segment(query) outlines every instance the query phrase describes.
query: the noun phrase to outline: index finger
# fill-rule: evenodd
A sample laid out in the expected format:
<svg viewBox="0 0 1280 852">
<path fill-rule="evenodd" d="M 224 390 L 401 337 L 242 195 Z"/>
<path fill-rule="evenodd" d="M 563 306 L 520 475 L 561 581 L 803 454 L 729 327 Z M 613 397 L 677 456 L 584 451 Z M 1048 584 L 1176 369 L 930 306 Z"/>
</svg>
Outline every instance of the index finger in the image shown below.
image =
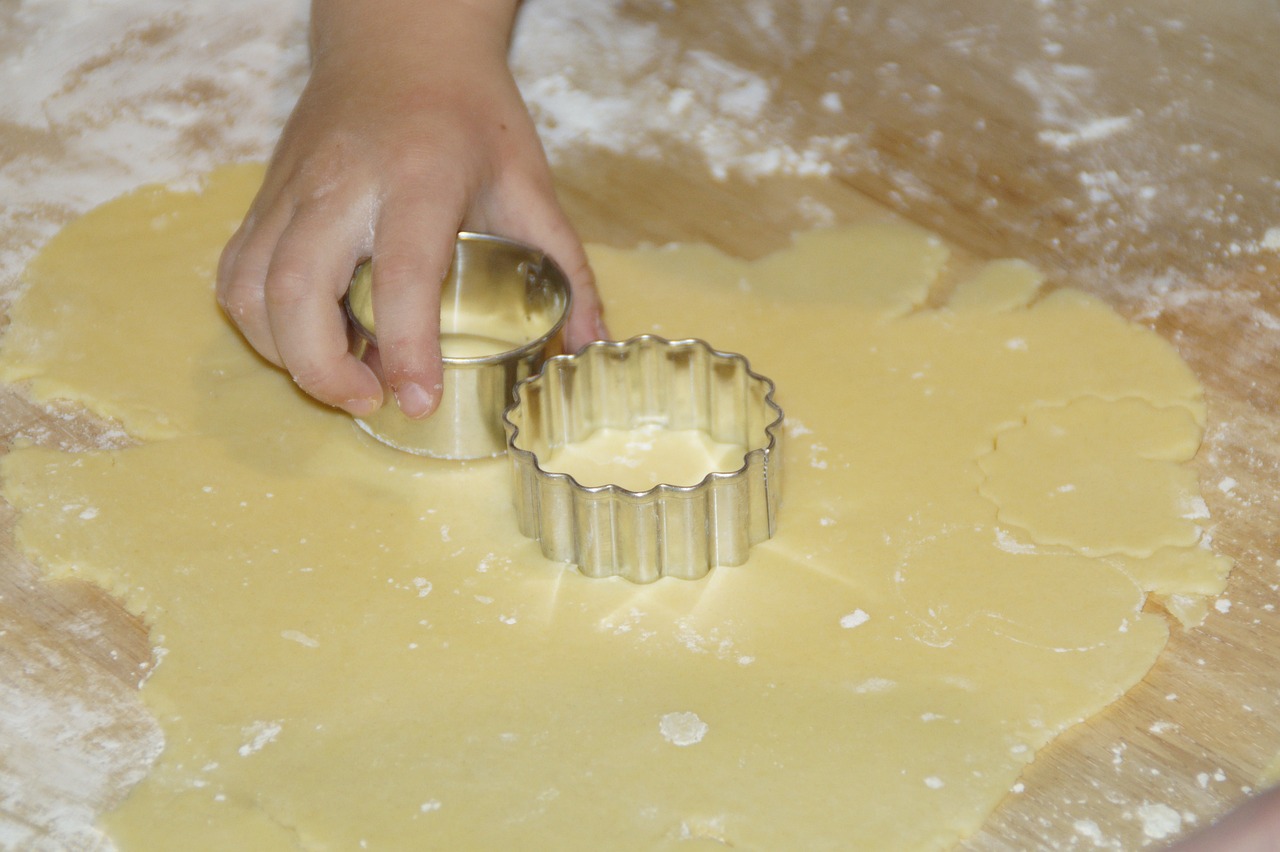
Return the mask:
<svg viewBox="0 0 1280 852">
<path fill-rule="evenodd" d="M 455 204 L 425 192 L 404 192 L 386 200 L 379 216 L 372 259 L 373 304 L 379 353 L 385 377 L 403 413 L 412 418 L 426 417 L 437 409 L 443 390 L 443 368 L 440 349 L 440 291 L 451 262 L 461 218 L 461 199 Z"/>
</svg>

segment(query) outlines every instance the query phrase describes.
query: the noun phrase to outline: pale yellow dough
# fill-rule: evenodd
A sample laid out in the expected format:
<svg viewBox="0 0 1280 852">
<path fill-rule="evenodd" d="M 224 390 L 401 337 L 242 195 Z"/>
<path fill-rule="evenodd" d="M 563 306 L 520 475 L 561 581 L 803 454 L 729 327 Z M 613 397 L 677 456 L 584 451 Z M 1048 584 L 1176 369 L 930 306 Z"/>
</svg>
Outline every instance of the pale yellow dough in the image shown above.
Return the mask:
<svg viewBox="0 0 1280 852">
<path fill-rule="evenodd" d="M 951 306 L 922 308 L 949 255 L 935 236 L 887 221 L 799 236 L 790 250 L 747 264 L 704 247 L 590 251 L 616 333 L 706 337 L 716 348 L 743 353 L 776 384 L 787 418 L 785 494 L 776 537 L 754 548 L 749 562 L 696 582 L 591 580 L 546 559 L 516 529 L 506 462 L 448 463 L 399 454 L 366 438 L 345 415 L 313 404 L 250 352 L 217 311 L 211 282 L 218 253 L 262 178 L 255 166 L 215 172 L 201 195 L 146 188 L 70 224 L 34 262 L 0 355 L 5 380 L 29 379 L 37 397 L 70 397 L 122 422 L 140 446 L 77 455 L 23 446 L 3 459 L 4 494 L 20 510 L 19 542 L 53 574 L 101 582 L 149 620 L 160 663 L 143 690 L 168 739 L 158 765 L 105 825 L 122 849 L 655 849 L 721 840 L 737 849 L 942 849 L 982 824 L 1041 746 L 1114 700 L 1142 678 L 1167 640 L 1168 619 L 1143 609 L 1147 590 L 1193 605 L 1221 588 L 1227 564 L 1201 545 L 1202 503 L 1186 461 L 1199 441 L 1204 411 L 1199 383 L 1166 343 L 1085 295 L 1060 290 L 1038 299 L 1039 273 L 1018 262 L 993 265 L 956 289 Z"/>
<path fill-rule="evenodd" d="M 743 466 L 747 447 L 715 441 L 707 432 L 699 430 L 666 429 L 656 423 L 629 429 L 600 428 L 580 440 L 551 448 L 545 459 L 539 458 L 540 466 L 546 471 L 570 474 L 581 486 L 592 487 L 613 484 L 634 491 L 645 491 L 658 485 L 695 486 L 711 472 L 734 472 Z"/>
</svg>

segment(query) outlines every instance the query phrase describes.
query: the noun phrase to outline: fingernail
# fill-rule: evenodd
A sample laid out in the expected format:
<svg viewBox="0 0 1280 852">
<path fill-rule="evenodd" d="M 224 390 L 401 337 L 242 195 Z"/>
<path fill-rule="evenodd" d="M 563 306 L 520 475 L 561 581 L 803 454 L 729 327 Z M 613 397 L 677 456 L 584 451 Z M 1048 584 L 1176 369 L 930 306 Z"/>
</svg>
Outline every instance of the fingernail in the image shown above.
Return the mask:
<svg viewBox="0 0 1280 852">
<path fill-rule="evenodd" d="M 380 406 L 380 401 L 373 398 L 350 399 L 343 404 L 343 408 L 352 415 L 358 417 L 363 417 L 368 416 L 377 411 Z"/>
<path fill-rule="evenodd" d="M 394 393 L 398 404 L 402 412 L 408 417 L 416 419 L 424 416 L 431 410 L 434 403 L 434 397 L 418 384 L 410 382 L 406 382 L 395 388 Z"/>
<path fill-rule="evenodd" d="M 596 319 L 596 334 L 598 339 L 603 340 L 608 340 L 610 334 L 602 316 L 598 316 Z"/>
</svg>

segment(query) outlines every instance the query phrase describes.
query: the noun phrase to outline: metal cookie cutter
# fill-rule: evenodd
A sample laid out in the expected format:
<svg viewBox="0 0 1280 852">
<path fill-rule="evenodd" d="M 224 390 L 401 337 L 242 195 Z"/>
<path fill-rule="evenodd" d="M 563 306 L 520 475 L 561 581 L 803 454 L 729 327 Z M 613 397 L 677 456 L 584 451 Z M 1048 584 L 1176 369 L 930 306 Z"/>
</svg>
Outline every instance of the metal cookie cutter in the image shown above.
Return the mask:
<svg viewBox="0 0 1280 852">
<path fill-rule="evenodd" d="M 773 401 L 773 382 L 752 371 L 745 357 L 713 350 L 706 342 L 694 339 L 671 341 L 647 334 L 624 342 L 593 342 L 574 355 L 549 358 L 540 374 L 518 385 L 514 402 L 504 415 L 508 453 L 514 472 L 516 505 L 522 534 L 538 540 L 547 558 L 574 563 L 589 577 L 619 576 L 641 584 L 665 576 L 697 580 L 714 567 L 744 564 L 751 546 L 774 535 L 780 494 L 782 409 Z M 742 444 L 746 451 L 741 467 L 731 472 L 710 472 L 694 486 L 659 484 L 645 491 L 632 491 L 615 484 L 584 487 L 570 474 L 545 471 L 540 462 L 554 448 L 582 440 L 600 428 L 630 429 L 656 423 L 667 429 L 702 430 L 717 442 Z"/>
<path fill-rule="evenodd" d="M 405 416 L 391 398 L 375 413 L 355 422 L 380 442 L 410 453 L 448 459 L 473 459 L 504 454 L 506 444 L 501 413 L 511 402 L 514 385 L 539 370 L 544 360 L 563 351 L 563 327 L 571 305 L 567 277 L 547 255 L 531 246 L 492 235 L 463 232 L 457 236 L 451 267 L 442 285 L 440 323 L 444 373 L 441 403 L 434 414 L 418 421 Z M 352 354 L 377 365 L 371 270 L 366 262 L 356 269 L 344 301 L 349 318 L 357 334 Z"/>
</svg>

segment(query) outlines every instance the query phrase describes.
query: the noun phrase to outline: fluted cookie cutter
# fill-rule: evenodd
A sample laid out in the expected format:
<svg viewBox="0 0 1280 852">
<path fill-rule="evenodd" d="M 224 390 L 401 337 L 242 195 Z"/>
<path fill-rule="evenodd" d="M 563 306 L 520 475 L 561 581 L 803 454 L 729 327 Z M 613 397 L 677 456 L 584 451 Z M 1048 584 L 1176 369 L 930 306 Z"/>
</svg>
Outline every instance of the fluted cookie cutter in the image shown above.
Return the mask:
<svg viewBox="0 0 1280 852">
<path fill-rule="evenodd" d="M 417 420 L 404 416 L 385 387 L 387 403 L 371 415 L 355 419 L 358 425 L 379 441 L 406 452 L 446 459 L 474 459 L 504 454 L 506 444 L 502 415 L 518 382 L 537 372 L 545 359 L 563 352 L 563 329 L 570 307 L 570 289 L 566 276 L 549 256 L 531 246 L 494 235 L 460 232 L 456 240 L 452 262 L 441 291 L 441 342 L 444 377 L 440 405 L 432 416 Z M 356 334 L 352 353 L 376 366 L 376 339 L 371 270 L 367 261 L 356 269 L 343 303 Z"/>
<path fill-rule="evenodd" d="M 550 358 L 540 373 L 517 386 L 514 401 L 504 414 L 508 453 L 515 479 L 515 500 L 521 533 L 538 540 L 547 558 L 573 563 L 589 577 L 619 576 L 640 584 L 665 576 L 697 580 L 713 567 L 740 565 L 747 560 L 751 546 L 774 535 L 780 498 L 782 409 L 773 401 L 774 383 L 753 371 L 743 356 L 717 351 L 700 339 L 672 341 L 647 335 L 620 342 L 595 341 L 575 354 Z M 554 448 L 582 440 L 600 428 L 631 429 L 656 424 L 668 429 L 704 431 L 712 440 L 745 447 L 742 466 L 729 472 L 710 472 L 695 485 L 660 484 L 641 492 L 614 484 L 583 486 L 570 474 L 545 470 L 542 463 Z"/>
</svg>

